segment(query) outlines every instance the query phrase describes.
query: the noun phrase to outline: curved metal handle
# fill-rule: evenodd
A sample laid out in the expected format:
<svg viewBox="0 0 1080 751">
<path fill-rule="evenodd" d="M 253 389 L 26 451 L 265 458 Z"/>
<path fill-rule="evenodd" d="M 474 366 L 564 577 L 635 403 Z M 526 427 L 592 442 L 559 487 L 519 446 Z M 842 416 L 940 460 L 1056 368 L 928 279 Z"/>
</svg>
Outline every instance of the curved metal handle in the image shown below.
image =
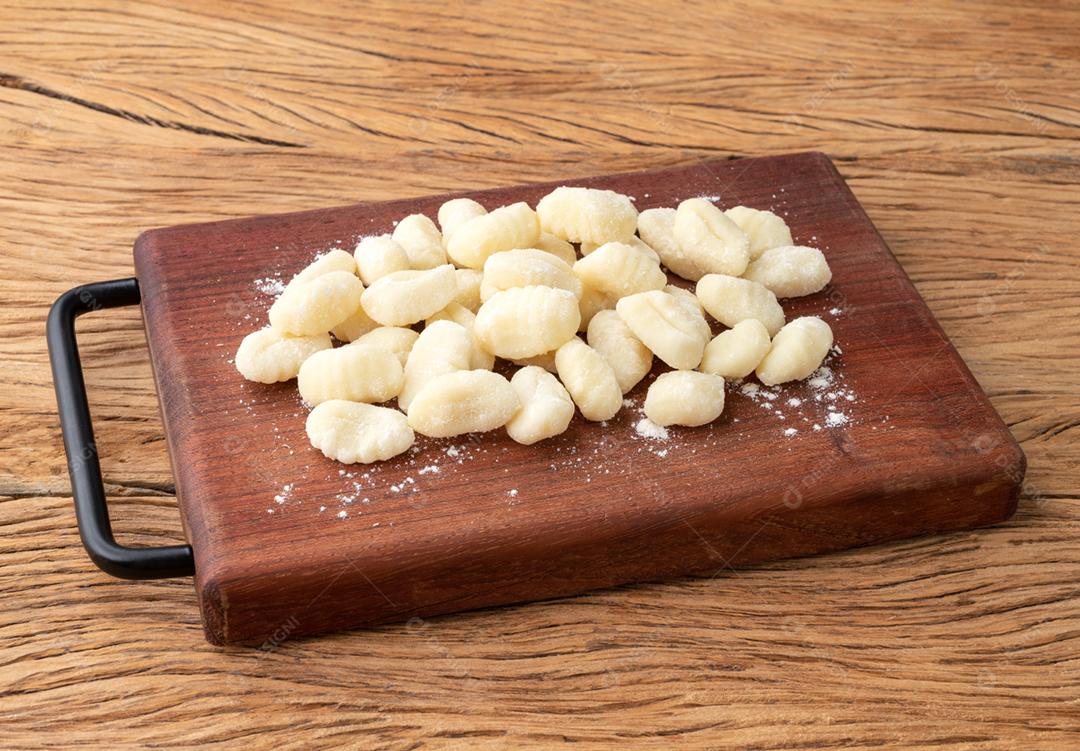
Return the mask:
<svg viewBox="0 0 1080 751">
<path fill-rule="evenodd" d="M 132 548 L 118 544 L 112 533 L 80 359 L 75 336 L 75 319 L 84 313 L 105 309 L 140 304 L 140 291 L 135 277 L 84 285 L 67 291 L 56 300 L 49 312 L 47 324 L 47 341 L 78 526 L 83 545 L 93 562 L 104 571 L 116 577 L 128 579 L 151 579 L 194 575 L 194 552 L 189 544 L 150 548 Z"/>
</svg>

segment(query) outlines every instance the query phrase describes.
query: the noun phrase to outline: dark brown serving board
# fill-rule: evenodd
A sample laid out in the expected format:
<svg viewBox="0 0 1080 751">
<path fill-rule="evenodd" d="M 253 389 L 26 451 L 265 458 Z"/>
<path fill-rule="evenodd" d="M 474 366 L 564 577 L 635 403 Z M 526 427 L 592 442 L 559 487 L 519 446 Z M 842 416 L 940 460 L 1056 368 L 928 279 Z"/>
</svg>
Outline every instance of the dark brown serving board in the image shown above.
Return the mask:
<svg viewBox="0 0 1080 751">
<path fill-rule="evenodd" d="M 673 205 L 690 196 L 710 195 L 723 207 L 741 204 L 778 211 L 788 222 L 797 242 L 823 248 L 834 273 L 833 284 L 817 295 L 783 302 L 788 318 L 818 314 L 832 325 L 840 350 L 827 360 L 833 379 L 785 386 L 777 397 L 733 385 L 723 417 L 709 427 L 673 429 L 666 440 L 644 438 L 634 429 L 651 375 L 628 396 L 634 403 L 606 425 L 574 420 L 568 433 L 537 446 L 519 446 L 499 432 L 439 441 L 420 438 L 415 451 L 376 466 L 344 466 L 326 459 L 305 440 L 303 409 L 293 383 L 268 386 L 243 381 L 231 363 L 242 336 L 265 324 L 267 277 L 287 279 L 328 247 L 353 248 L 359 236 L 390 231 L 394 220 L 417 211 L 433 216 L 448 195 L 149 231 L 137 239 L 135 257 L 145 319 L 183 518 L 196 559 L 196 582 L 208 639 L 215 643 L 245 643 L 506 603 L 555 597 L 613 584 L 693 573 L 712 574 L 732 566 L 994 523 L 1014 512 L 1024 456 L 834 167 L 824 155 L 812 154 L 701 163 L 676 168 L 467 193 L 490 208 L 522 199 L 533 204 L 554 186 L 569 183 L 609 188 L 634 196 L 639 209 Z"/>
</svg>

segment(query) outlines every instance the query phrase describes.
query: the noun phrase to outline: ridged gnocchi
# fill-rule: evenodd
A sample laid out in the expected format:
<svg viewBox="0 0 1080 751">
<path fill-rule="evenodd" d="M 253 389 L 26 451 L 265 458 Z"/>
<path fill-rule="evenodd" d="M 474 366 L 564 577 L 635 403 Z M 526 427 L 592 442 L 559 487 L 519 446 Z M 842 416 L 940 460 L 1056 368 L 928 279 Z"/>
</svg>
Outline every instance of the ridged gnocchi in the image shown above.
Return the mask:
<svg viewBox="0 0 1080 751">
<path fill-rule="evenodd" d="M 414 431 L 429 437 L 442 438 L 469 433 L 490 431 L 506 425 L 520 405 L 517 393 L 503 376 L 486 370 L 463 370 L 442 375 L 430 380 L 416 395 L 408 407 L 408 422 Z"/>
<path fill-rule="evenodd" d="M 705 273 L 717 273 L 738 276 L 745 272 L 749 259 L 749 238 L 738 226 L 710 201 L 702 198 L 693 198 L 682 202 L 676 211 L 673 232 L 683 257 Z"/>
<path fill-rule="evenodd" d="M 674 235 L 674 227 L 677 211 L 671 208 L 647 209 L 639 214 L 637 228 L 642 240 L 657 253 L 662 264 L 673 273 L 689 281 L 697 281 L 705 272 L 684 255 Z"/>
<path fill-rule="evenodd" d="M 660 263 L 660 258 L 657 252 L 640 238 L 634 234 L 624 243 L 640 251 L 658 263 Z M 582 242 L 580 245 L 581 254 L 583 257 L 588 255 L 603 245 L 589 242 Z"/>
<path fill-rule="evenodd" d="M 298 373 L 298 387 L 301 397 L 307 404 L 314 405 L 334 399 L 361 402 L 384 402 L 397 396 L 403 386 L 403 369 L 396 355 L 389 350 L 375 347 L 355 347 L 347 346 L 319 351 L 305 360 Z"/>
<path fill-rule="evenodd" d="M 234 359 L 236 368 L 245 379 L 266 384 L 290 380 L 296 377 L 304 361 L 315 353 L 332 347 L 330 336 L 325 333 L 307 336 L 295 336 L 283 333 L 272 328 L 265 328 L 248 334 L 241 342 Z"/>
<path fill-rule="evenodd" d="M 306 419 L 306 431 L 311 443 L 327 457 L 343 463 L 370 463 L 386 460 L 403 453 L 413 445 L 415 438 L 414 432 L 409 426 L 405 415 L 396 410 L 364 403 L 339 400 L 330 400 L 317 405 Z"/>
<path fill-rule="evenodd" d="M 575 412 L 575 405 L 566 389 L 558 379 L 545 369 L 537 366 L 528 366 L 520 369 L 511 378 L 510 383 L 518 398 L 520 407 L 506 425 L 507 432 L 513 440 L 521 444 L 530 445 L 565 432 Z"/>
<path fill-rule="evenodd" d="M 476 316 L 474 331 L 484 349 L 496 356 L 511 359 L 527 358 L 553 350 L 575 336 L 580 322 L 579 301 L 572 291 L 546 286 L 525 286 L 497 292 L 482 305 Z"/>
<path fill-rule="evenodd" d="M 473 269 L 458 269 L 455 271 L 457 286 L 457 292 L 454 300 L 474 313 L 478 310 L 481 303 L 480 295 L 483 273 Z"/>
<path fill-rule="evenodd" d="M 472 218 L 456 228 L 447 243 L 446 252 L 456 265 L 480 270 L 489 256 L 500 251 L 534 247 L 540 236 L 540 226 L 536 213 L 524 201 L 495 209 L 489 213 Z"/>
<path fill-rule="evenodd" d="M 756 375 L 761 382 L 770 386 L 794 380 L 804 379 L 819 368 L 833 343 L 833 334 L 827 323 L 816 317 L 799 317 L 787 324 L 774 336 L 769 350 L 756 369 Z"/>
<path fill-rule="evenodd" d="M 403 327 L 379 327 L 356 339 L 348 346 L 361 347 L 367 346 L 389 350 L 396 356 L 402 366 L 406 364 L 409 354 L 419 335 L 416 331 Z"/>
<path fill-rule="evenodd" d="M 776 334 L 785 323 L 785 315 L 774 294 L 767 288 L 756 282 L 746 279 L 716 274 L 707 274 L 700 279 L 696 288 L 697 298 L 708 313 L 725 326 L 733 327 L 740 322 L 749 319 L 756 319 L 763 323 L 771 336 Z"/>
<path fill-rule="evenodd" d="M 656 261 L 641 251 L 627 244 L 619 242 L 607 242 L 592 253 L 576 262 L 573 268 L 574 273 L 590 288 L 618 298 L 644 291 L 662 289 L 667 283 L 667 277 Z"/>
<path fill-rule="evenodd" d="M 583 285 L 573 268 L 553 254 L 537 249 L 517 249 L 499 252 L 489 256 L 483 267 L 483 274 L 480 292 L 481 301 L 485 302 L 498 292 L 516 287 L 535 286 L 544 286 L 568 290 L 578 298 L 582 296 Z"/>
<path fill-rule="evenodd" d="M 395 272 L 380 278 L 364 291 L 361 300 L 365 312 L 375 321 L 385 326 L 401 326 L 410 325 L 425 319 L 448 305 L 457 295 L 457 282 L 454 266 L 448 264 L 425 270 L 411 270 Z"/>
<path fill-rule="evenodd" d="M 608 420 L 618 412 L 622 405 L 622 391 L 612 368 L 601 354 L 575 336 L 556 350 L 555 360 L 558 376 L 586 420 L 595 421 Z"/>
<path fill-rule="evenodd" d="M 651 370 L 653 363 L 653 354 L 633 333 L 615 310 L 605 310 L 597 313 L 589 323 L 587 331 L 587 343 L 604 357 L 613 370 L 622 392 L 627 393 Z"/>
<path fill-rule="evenodd" d="M 306 267 L 296 274 L 286 286 L 285 291 L 298 288 L 320 276 L 335 271 L 340 271 L 354 274 L 356 270 L 355 260 L 346 251 L 339 249 L 332 249 L 318 257 Z"/>
<path fill-rule="evenodd" d="M 356 268 L 363 283 L 369 286 L 380 278 L 394 272 L 411 269 L 409 257 L 404 248 L 399 244 L 388 233 L 383 235 L 364 237 L 358 243 L 354 252 Z"/>
<path fill-rule="evenodd" d="M 790 230 L 782 218 L 770 211 L 754 209 L 744 206 L 735 206 L 724 212 L 749 238 L 749 260 L 754 261 L 766 250 L 777 247 L 793 245 L 793 240 Z"/>
<path fill-rule="evenodd" d="M 406 411 L 414 397 L 431 379 L 447 373 L 470 369 L 473 353 L 472 335 L 464 327 L 450 321 L 436 321 L 423 330 L 413 345 L 405 365 L 403 385 L 398 397 L 399 406 Z"/>
<path fill-rule="evenodd" d="M 686 370 L 675 370 L 660 375 L 649 387 L 643 407 L 646 417 L 654 423 L 663 426 L 678 425 L 694 427 L 707 424 L 718 418 L 723 410 L 725 402 L 725 383 L 723 378 L 712 374 Z"/>
<path fill-rule="evenodd" d="M 700 312 L 695 311 L 689 302 L 680 300 L 674 296 L 658 290 L 654 290 L 622 298 L 616 305 L 616 311 L 636 337 L 658 357 L 671 367 L 679 369 L 694 369 L 700 363 L 704 349 L 709 339 L 709 328 Z"/>
<path fill-rule="evenodd" d="M 586 285 L 583 289 L 583 293 L 579 303 L 579 310 L 580 316 L 579 331 L 586 331 L 588 325 L 596 314 L 603 310 L 613 310 L 618 300 L 616 296 L 593 289 Z"/>
<path fill-rule="evenodd" d="M 277 330 L 295 335 L 315 335 L 325 333 L 344 321 L 358 309 L 364 289 L 361 280 L 350 271 L 329 271 L 297 286 L 290 285 L 270 307 L 269 316 L 271 326 Z"/>
<path fill-rule="evenodd" d="M 779 298 L 800 297 L 818 292 L 830 282 L 832 277 L 831 271 L 822 252 L 815 248 L 800 246 L 783 246 L 767 250 L 745 270 L 745 278 L 758 282 L 770 290 Z"/>
<path fill-rule="evenodd" d="M 703 372 L 714 374 L 729 379 L 737 379 L 744 378 L 755 370 L 770 348 L 770 336 L 765 326 L 758 320 L 750 318 L 737 323 L 734 327 L 719 334 L 706 346 L 699 369 Z"/>
<path fill-rule="evenodd" d="M 536 211 L 542 230 L 570 242 L 590 242 L 600 244 L 612 241 L 627 241 L 635 232 L 638 213 L 629 197 L 612 191 L 581 187 L 560 186 L 542 198 L 537 205 Z"/>
<path fill-rule="evenodd" d="M 418 270 L 430 269 L 446 264 L 447 260 L 441 233 L 432 220 L 423 214 L 412 214 L 399 221 L 392 234 L 392 239 L 406 251 L 411 269 Z"/>
</svg>

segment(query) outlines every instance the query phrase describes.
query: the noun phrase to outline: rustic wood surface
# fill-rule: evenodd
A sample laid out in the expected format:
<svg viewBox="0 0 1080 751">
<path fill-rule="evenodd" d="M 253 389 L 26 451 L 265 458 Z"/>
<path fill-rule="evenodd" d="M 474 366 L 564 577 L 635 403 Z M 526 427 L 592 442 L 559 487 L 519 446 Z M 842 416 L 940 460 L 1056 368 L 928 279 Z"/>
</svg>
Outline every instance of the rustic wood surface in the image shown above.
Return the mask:
<svg viewBox="0 0 1080 751">
<path fill-rule="evenodd" d="M 1073 3 L 890 4 L 828 1 L 779 7 L 768 3 L 574 6 L 234 3 L 3 6 L 0 12 L 0 300 L 0 526 L 0 746 L 17 749 L 66 747 L 499 748 L 633 744 L 656 748 L 1075 748 L 1080 730 L 1080 519 L 1076 318 L 1080 312 L 1075 216 L 1080 192 L 1080 9 Z M 1030 468 L 1018 514 L 1000 527 L 579 597 L 251 649 L 218 650 L 203 641 L 191 582 L 121 583 L 95 571 L 78 546 L 44 346 L 44 316 L 51 300 L 70 285 L 132 273 L 131 245 L 139 230 L 171 224 L 691 162 L 704 157 L 774 154 L 810 148 L 830 154 L 1025 450 Z M 110 310 L 81 324 L 91 400 L 116 527 L 134 545 L 182 539 L 139 313 Z"/>
</svg>

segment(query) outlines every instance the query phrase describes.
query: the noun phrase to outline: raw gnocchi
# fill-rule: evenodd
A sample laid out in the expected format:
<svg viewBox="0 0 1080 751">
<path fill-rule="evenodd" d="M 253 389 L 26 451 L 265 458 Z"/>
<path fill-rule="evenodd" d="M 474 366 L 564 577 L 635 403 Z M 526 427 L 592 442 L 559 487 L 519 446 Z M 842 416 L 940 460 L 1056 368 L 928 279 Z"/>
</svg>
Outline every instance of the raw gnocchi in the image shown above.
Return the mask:
<svg viewBox="0 0 1080 751">
<path fill-rule="evenodd" d="M 247 335 L 242 341 L 235 356 L 235 366 L 245 379 L 266 384 L 290 380 L 296 377 L 303 362 L 315 353 L 332 347 L 330 336 L 325 333 L 308 336 L 295 336 L 283 333 L 271 328 L 264 328 Z"/>
<path fill-rule="evenodd" d="M 518 359 L 535 356 L 555 349 L 576 335 L 580 321 L 579 303 L 574 293 L 568 290 L 544 286 L 525 286 L 497 292 L 482 305 L 476 316 L 474 331 L 482 346 L 490 353 L 508 359 Z"/>
<path fill-rule="evenodd" d="M 557 371 L 555 364 L 555 351 L 545 353 L 527 358 L 515 359 L 511 360 L 512 363 L 521 367 L 535 366 L 540 367 L 550 373 L 555 374 Z"/>
<path fill-rule="evenodd" d="M 612 241 L 627 241 L 634 233 L 636 227 L 638 212 L 628 197 L 610 190 L 561 186 L 542 198 L 537 205 L 536 212 L 543 230 L 570 242 L 590 242 L 600 244 Z"/>
<path fill-rule="evenodd" d="M 300 368 L 298 376 L 298 387 L 301 397 L 307 404 L 314 405 L 334 399 L 361 402 L 384 402 L 397 396 L 403 384 L 403 369 L 396 355 L 389 350 L 369 346 L 365 347 L 344 347 L 323 350 L 306 359 Z"/>
<path fill-rule="evenodd" d="M 578 298 L 582 296 L 583 287 L 581 279 L 575 274 L 575 270 L 553 254 L 537 249 L 517 249 L 499 252 L 489 256 L 483 267 L 483 276 L 480 291 L 481 302 L 485 302 L 498 292 L 516 287 L 535 286 L 553 287 L 570 291 Z"/>
<path fill-rule="evenodd" d="M 584 286 L 582 295 L 579 305 L 580 320 L 579 331 L 586 331 L 588 325 L 596 314 L 603 310 L 613 310 L 618 300 L 616 296 Z"/>
<path fill-rule="evenodd" d="M 445 308 L 426 320 L 425 326 L 429 326 L 437 320 L 447 320 L 452 321 L 462 326 L 469 332 L 472 342 L 470 358 L 470 369 L 492 369 L 494 365 L 494 356 L 485 350 L 480 344 L 473 331 L 475 319 L 475 314 L 460 304 L 453 302 Z"/>
<path fill-rule="evenodd" d="M 749 259 L 749 238 L 738 226 L 710 201 L 702 198 L 693 198 L 680 203 L 676 213 L 673 229 L 674 236 L 684 257 L 705 273 L 717 273 L 738 276 L 745 272 Z"/>
<path fill-rule="evenodd" d="M 480 204 L 474 200 L 467 198 L 459 198 L 444 202 L 440 207 L 437 214 L 438 221 L 441 228 L 444 245 L 456 229 L 469 220 L 486 214 L 487 210 Z"/>
<path fill-rule="evenodd" d="M 574 264 L 573 272 L 590 288 L 618 298 L 644 291 L 662 289 L 667 283 L 667 278 L 657 262 L 641 251 L 627 244 L 619 242 L 608 242 Z"/>
<path fill-rule="evenodd" d="M 332 328 L 331 332 L 335 338 L 342 342 L 347 343 L 351 342 L 379 327 L 378 323 L 372 320 L 361 307 L 358 307 L 353 314 Z"/>
<path fill-rule="evenodd" d="M 634 235 L 624 243 L 647 255 L 659 264 L 660 258 L 657 252 L 640 238 Z M 603 245 L 589 242 L 581 242 L 580 247 L 582 256 L 587 256 Z"/>
<path fill-rule="evenodd" d="M 355 313 L 359 305 L 364 289 L 360 279 L 349 271 L 330 271 L 295 287 L 290 285 L 273 304 L 268 312 L 271 326 L 277 330 L 295 335 L 314 335 L 326 333 Z"/>
<path fill-rule="evenodd" d="M 800 380 L 806 378 L 820 366 L 832 345 L 833 337 L 831 329 L 827 323 L 816 317 L 799 317 L 788 323 L 774 337 L 768 352 L 756 369 L 756 375 L 761 382 L 770 386 L 794 380 Z"/>
<path fill-rule="evenodd" d="M 404 414 L 396 410 L 364 403 L 339 400 L 332 400 L 321 403 L 314 408 L 306 420 L 306 431 L 311 443 L 327 457 L 343 463 L 370 463 L 389 459 L 406 451 L 414 444 L 415 436 Z"/>
<path fill-rule="evenodd" d="M 799 297 L 815 293 L 824 288 L 831 280 L 831 271 L 822 252 L 815 248 L 800 246 L 783 246 L 767 250 L 745 270 L 745 278 L 758 282 L 770 290 L 779 298 Z"/>
<path fill-rule="evenodd" d="M 379 327 L 353 341 L 349 346 L 362 347 L 367 346 L 386 349 L 394 353 L 403 368 L 407 361 L 409 354 L 419 335 L 416 331 L 402 327 Z"/>
<path fill-rule="evenodd" d="M 517 371 L 510 381 L 521 406 L 506 425 L 507 432 L 514 441 L 526 445 L 530 445 L 565 432 L 575 412 L 575 405 L 566 389 L 558 379 L 546 370 L 537 366 L 528 366 Z"/>
<path fill-rule="evenodd" d="M 335 271 L 341 271 L 355 274 L 356 268 L 355 261 L 346 251 L 339 249 L 333 249 L 319 257 L 293 277 L 286 287 L 286 290 L 298 288 L 320 276 Z"/>
<path fill-rule="evenodd" d="M 612 368 L 601 354 L 575 336 L 556 350 L 555 360 L 558 376 L 585 418 L 592 421 L 608 420 L 618 412 L 622 405 L 622 391 Z"/>
<path fill-rule="evenodd" d="M 457 285 L 457 293 L 454 300 L 474 313 L 478 310 L 481 303 L 480 296 L 480 290 L 482 282 L 482 272 L 472 269 L 457 269 L 455 273 Z"/>
<path fill-rule="evenodd" d="M 785 323 L 785 315 L 775 296 L 769 289 L 754 281 L 725 275 L 709 274 L 701 278 L 696 286 L 697 298 L 707 312 L 725 326 L 732 327 L 744 320 L 755 319 L 760 321 L 764 324 L 770 335 L 775 335 Z"/>
<path fill-rule="evenodd" d="M 615 310 L 605 310 L 597 313 L 589 323 L 587 331 L 587 343 L 603 356 L 613 370 L 622 392 L 627 393 L 651 370 L 653 363 L 653 354 L 632 332 Z"/>
<path fill-rule="evenodd" d="M 577 255 L 572 244 L 550 233 L 541 231 L 539 238 L 535 244 L 536 249 L 542 250 L 558 257 L 570 266 L 574 264 L 577 259 Z"/>
<path fill-rule="evenodd" d="M 388 234 L 362 238 L 354 251 L 355 263 L 360 277 L 364 284 L 369 286 L 378 279 L 391 273 L 410 269 L 410 261 L 405 249 Z"/>
<path fill-rule="evenodd" d="M 540 238 L 540 226 L 536 213 L 525 202 L 519 202 L 470 219 L 456 228 L 447 243 L 446 251 L 450 258 L 460 266 L 476 269 L 481 269 L 489 256 L 500 251 L 533 247 Z"/>
<path fill-rule="evenodd" d="M 390 326 L 410 325 L 425 319 L 448 305 L 457 294 L 457 282 L 453 265 L 447 264 L 426 270 L 411 270 L 395 272 L 380 278 L 364 291 L 361 300 L 365 312 L 374 320 L 383 325 Z"/>
<path fill-rule="evenodd" d="M 655 290 L 624 297 L 616 305 L 617 312 L 635 336 L 658 357 L 673 368 L 692 369 L 698 366 L 709 337 L 709 328 L 702 315 L 693 309 L 690 304 L 662 291 Z"/>
<path fill-rule="evenodd" d="M 736 206 L 724 212 L 749 238 L 749 259 L 752 261 L 757 259 L 763 251 L 776 247 L 793 245 L 793 240 L 790 230 L 782 218 L 770 211 L 753 209 L 745 206 Z"/>
<path fill-rule="evenodd" d="M 677 213 L 676 209 L 665 208 L 643 210 L 639 215 L 637 229 L 643 241 L 657 253 L 662 264 L 675 274 L 690 281 L 696 281 L 705 273 L 683 253 L 674 234 L 674 226 Z"/>
<path fill-rule="evenodd" d="M 422 214 L 412 214 L 399 221 L 392 234 L 392 239 L 402 247 L 408 256 L 410 267 L 417 270 L 431 269 L 448 263 L 440 231 L 431 219 Z"/>
<path fill-rule="evenodd" d="M 471 334 L 464 327 L 450 321 L 437 321 L 423 330 L 413 345 L 405 365 L 403 385 L 398 397 L 399 406 L 407 411 L 413 398 L 430 380 L 443 374 L 471 368 L 473 342 Z"/>
<path fill-rule="evenodd" d="M 660 426 L 680 425 L 693 427 L 707 424 L 718 418 L 723 411 L 725 400 L 725 383 L 723 378 L 712 374 L 686 370 L 675 370 L 660 375 L 649 387 L 643 407 L 646 417 Z"/>
<path fill-rule="evenodd" d="M 706 346 L 700 367 L 701 371 L 732 379 L 744 378 L 755 370 L 770 348 L 769 332 L 759 320 L 751 318 L 738 323 L 730 329 L 719 334 Z"/>
<path fill-rule="evenodd" d="M 414 431 L 430 437 L 441 438 L 476 432 L 485 432 L 505 426 L 520 406 L 517 393 L 503 376 L 486 370 L 462 370 L 438 376 L 427 383 L 417 394 L 408 407 L 408 422 Z"/>
</svg>

